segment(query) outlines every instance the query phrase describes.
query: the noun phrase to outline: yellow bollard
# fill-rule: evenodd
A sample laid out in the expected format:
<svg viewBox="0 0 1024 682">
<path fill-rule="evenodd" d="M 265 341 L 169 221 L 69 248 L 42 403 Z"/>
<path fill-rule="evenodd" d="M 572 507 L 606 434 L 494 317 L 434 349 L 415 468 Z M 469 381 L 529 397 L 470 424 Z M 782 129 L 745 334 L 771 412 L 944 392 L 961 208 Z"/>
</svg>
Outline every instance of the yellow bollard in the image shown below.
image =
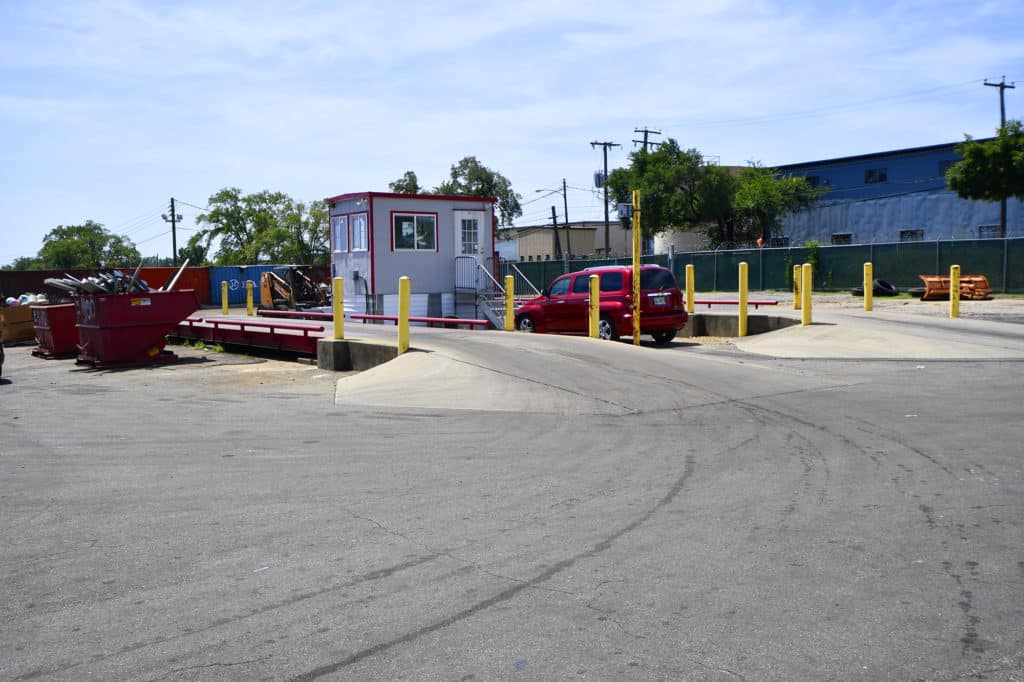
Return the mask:
<svg viewBox="0 0 1024 682">
<path fill-rule="evenodd" d="M 802 269 L 801 265 L 793 265 L 793 272 L 792 280 L 793 284 L 793 310 L 799 310 L 801 307 L 800 281 L 802 277 Z"/>
<path fill-rule="evenodd" d="M 227 316 L 229 312 L 228 293 L 228 284 L 226 280 L 222 282 L 221 286 L 222 306 L 222 315 Z"/>
<path fill-rule="evenodd" d="M 411 291 L 410 280 L 408 276 L 401 276 L 399 283 L 398 322 L 398 341 L 397 350 L 398 354 L 402 354 L 408 350 L 409 346 L 409 331 L 410 299 Z"/>
<path fill-rule="evenodd" d="M 864 306 L 864 310 L 868 312 L 873 311 L 873 264 L 867 261 L 863 266 L 863 284 Z"/>
<path fill-rule="evenodd" d="M 951 265 L 950 270 L 950 282 L 949 297 L 950 303 L 949 314 L 950 318 L 959 318 L 960 296 L 960 281 L 961 269 L 959 265 Z"/>
<path fill-rule="evenodd" d="M 802 326 L 810 325 L 812 321 L 811 309 L 812 305 L 812 281 L 813 273 L 811 264 L 807 263 L 802 265 L 801 291 Z"/>
<path fill-rule="evenodd" d="M 589 292 L 588 329 L 589 337 L 595 339 L 599 337 L 600 301 L 600 296 L 599 275 L 591 275 L 589 278 Z"/>
<path fill-rule="evenodd" d="M 632 197 L 633 214 L 632 219 L 632 249 L 633 253 L 632 264 L 633 330 L 633 345 L 640 346 L 641 319 L 640 280 L 641 256 L 641 217 L 640 190 L 633 190 Z"/>
<path fill-rule="evenodd" d="M 686 283 L 686 310 L 689 315 L 694 314 L 694 267 L 691 263 L 686 266 Z"/>
<path fill-rule="evenodd" d="M 514 331 L 515 321 L 514 277 L 511 275 L 505 275 L 505 316 L 504 325 L 505 331 L 511 332 Z"/>
<path fill-rule="evenodd" d="M 253 298 L 253 290 L 254 284 L 252 280 L 247 280 L 246 285 L 246 302 L 247 316 L 253 316 L 254 305 Z"/>
<path fill-rule="evenodd" d="M 748 292 L 748 263 L 744 262 L 739 262 L 739 278 L 738 285 L 739 289 L 738 314 L 738 336 L 743 337 L 747 336 L 748 328 L 747 310 Z"/>
<path fill-rule="evenodd" d="M 335 277 L 332 281 L 332 304 L 334 335 L 333 339 L 344 339 L 344 282 L 342 277 Z"/>
</svg>

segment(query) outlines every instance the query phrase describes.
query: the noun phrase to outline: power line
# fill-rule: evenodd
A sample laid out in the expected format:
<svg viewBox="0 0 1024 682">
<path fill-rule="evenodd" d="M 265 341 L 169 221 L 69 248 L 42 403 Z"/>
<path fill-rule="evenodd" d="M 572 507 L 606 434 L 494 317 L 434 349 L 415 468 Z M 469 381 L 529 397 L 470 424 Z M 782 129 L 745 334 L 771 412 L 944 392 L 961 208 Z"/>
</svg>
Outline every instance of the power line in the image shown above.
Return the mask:
<svg viewBox="0 0 1024 682">
<path fill-rule="evenodd" d="M 210 211 L 210 206 L 204 207 L 200 207 L 182 200 L 178 199 L 177 203 L 197 209 L 201 211 Z"/>
<path fill-rule="evenodd" d="M 692 128 L 711 128 L 744 125 L 752 125 L 805 118 L 852 109 L 856 109 L 875 104 L 900 101 L 905 102 L 928 98 L 936 94 L 948 91 L 963 90 L 978 83 L 978 78 L 963 82 L 903 93 L 809 109 L 784 112 L 760 116 L 725 119 L 718 119 L 704 123 L 688 121 L 687 125 Z"/>
</svg>

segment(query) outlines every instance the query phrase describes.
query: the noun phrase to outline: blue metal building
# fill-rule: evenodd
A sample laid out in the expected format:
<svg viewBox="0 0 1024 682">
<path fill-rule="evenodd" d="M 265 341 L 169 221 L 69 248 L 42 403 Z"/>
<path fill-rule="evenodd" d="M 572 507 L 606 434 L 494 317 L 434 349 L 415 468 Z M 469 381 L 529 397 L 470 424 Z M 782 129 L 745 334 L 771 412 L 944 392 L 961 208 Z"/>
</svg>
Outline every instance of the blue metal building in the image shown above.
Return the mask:
<svg viewBox="0 0 1024 682">
<path fill-rule="evenodd" d="M 1006 235 L 1000 234 L 1000 202 L 971 201 L 960 198 L 945 186 L 945 174 L 949 166 L 960 159 L 954 148 L 957 143 L 942 144 L 780 166 L 780 174 L 806 177 L 812 185 L 827 188 L 815 207 L 785 217 L 780 232 L 772 240 L 775 245 L 798 245 L 811 240 L 827 244 L 871 243 L 947 239 L 968 239 L 1024 236 L 1024 203 L 1013 198 L 1007 201 Z"/>
</svg>

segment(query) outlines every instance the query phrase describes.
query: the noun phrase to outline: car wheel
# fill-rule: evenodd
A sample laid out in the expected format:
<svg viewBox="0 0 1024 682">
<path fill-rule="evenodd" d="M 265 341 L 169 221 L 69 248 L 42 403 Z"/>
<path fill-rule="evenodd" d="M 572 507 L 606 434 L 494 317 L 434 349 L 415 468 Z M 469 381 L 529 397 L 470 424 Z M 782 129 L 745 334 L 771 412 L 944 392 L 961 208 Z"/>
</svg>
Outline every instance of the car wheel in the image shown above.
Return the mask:
<svg viewBox="0 0 1024 682">
<path fill-rule="evenodd" d="M 601 317 L 598 323 L 598 335 L 600 339 L 616 341 L 620 338 L 610 317 L 606 315 Z"/>
<path fill-rule="evenodd" d="M 669 343 L 676 335 L 676 330 L 668 330 L 666 331 L 660 331 L 652 333 L 652 336 L 655 343 L 659 345 L 663 345 Z"/>
<path fill-rule="evenodd" d="M 516 329 L 521 332 L 528 333 L 536 333 L 536 326 L 532 317 L 528 315 L 523 315 L 516 321 Z"/>
</svg>

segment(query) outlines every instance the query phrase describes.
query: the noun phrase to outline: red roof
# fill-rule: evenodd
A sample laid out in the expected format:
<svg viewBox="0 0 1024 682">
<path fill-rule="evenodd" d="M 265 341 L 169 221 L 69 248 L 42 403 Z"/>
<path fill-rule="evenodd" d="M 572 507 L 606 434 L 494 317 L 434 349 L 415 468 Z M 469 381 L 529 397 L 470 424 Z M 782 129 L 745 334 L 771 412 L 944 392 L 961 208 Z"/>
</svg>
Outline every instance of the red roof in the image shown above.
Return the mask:
<svg viewBox="0 0 1024 682">
<path fill-rule="evenodd" d="M 484 201 L 493 203 L 497 203 L 497 198 L 493 197 L 483 197 L 425 194 L 411 194 L 379 192 L 359 192 L 338 195 L 324 199 L 328 203 L 332 203 L 343 200 L 363 198 L 395 198 L 412 199 L 457 201 L 466 202 L 477 202 Z"/>
</svg>

